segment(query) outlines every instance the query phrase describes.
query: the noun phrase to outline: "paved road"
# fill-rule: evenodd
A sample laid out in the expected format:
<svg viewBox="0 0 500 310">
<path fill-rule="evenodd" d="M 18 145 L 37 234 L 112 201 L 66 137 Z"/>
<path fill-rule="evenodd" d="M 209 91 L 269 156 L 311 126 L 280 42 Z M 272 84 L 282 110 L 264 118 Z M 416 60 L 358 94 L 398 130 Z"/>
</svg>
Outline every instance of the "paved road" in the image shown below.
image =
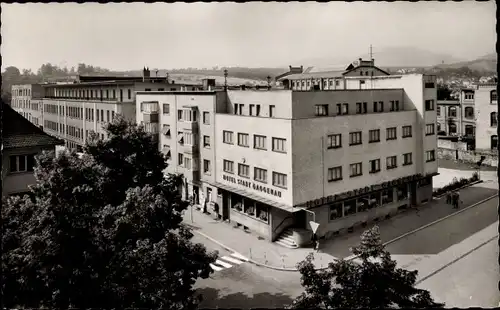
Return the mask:
<svg viewBox="0 0 500 310">
<path fill-rule="evenodd" d="M 201 304 L 201 308 L 237 308 L 241 309 L 258 308 L 280 308 L 291 303 L 294 297 L 298 295 L 302 290 L 300 284 L 300 275 L 296 273 L 280 271 L 276 271 L 265 268 L 258 267 L 248 262 L 244 262 L 215 272 L 207 279 L 199 279 L 195 285 L 198 294 L 203 295 L 203 300 Z M 204 244 L 209 251 L 217 250 L 221 261 L 223 257 L 231 257 L 231 253 L 225 250 L 214 243 L 206 239 L 195 233 L 192 241 Z"/>
<path fill-rule="evenodd" d="M 498 211 L 497 213 L 498 197 L 469 209 L 410 235 L 390 244 L 385 248 L 393 255 L 416 255 L 437 254 L 449 247 L 460 242 L 492 224 L 498 220 Z"/>
<path fill-rule="evenodd" d="M 430 291 L 434 299 L 438 301 L 445 302 L 447 307 L 457 307 L 461 308 L 476 307 L 481 307 L 488 308 L 497 307 L 500 300 L 498 289 L 498 283 L 500 271 L 498 260 L 498 239 L 494 239 L 470 254 L 464 257 L 418 285 L 419 288 L 426 289 Z"/>
</svg>

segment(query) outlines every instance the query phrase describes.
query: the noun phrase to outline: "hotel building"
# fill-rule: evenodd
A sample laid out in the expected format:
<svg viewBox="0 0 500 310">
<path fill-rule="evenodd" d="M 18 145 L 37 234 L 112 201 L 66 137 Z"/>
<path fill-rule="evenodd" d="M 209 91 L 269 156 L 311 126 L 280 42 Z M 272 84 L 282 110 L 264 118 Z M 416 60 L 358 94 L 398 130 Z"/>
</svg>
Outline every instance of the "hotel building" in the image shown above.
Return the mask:
<svg viewBox="0 0 500 310">
<path fill-rule="evenodd" d="M 35 124 L 42 126 L 45 132 L 64 141 L 66 147 L 80 151 L 88 138 L 92 130 L 105 139 L 104 125 L 112 120 L 117 114 L 121 114 L 125 119 L 135 122 L 136 118 L 136 112 L 135 95 L 137 91 L 167 91 L 194 90 L 201 89 L 199 85 L 183 83 L 179 84 L 164 77 L 151 77 L 149 69 L 144 68 L 142 77 L 106 76 L 79 76 L 77 81 L 71 82 L 34 85 L 13 85 L 13 109 L 22 114 Z"/>
<path fill-rule="evenodd" d="M 148 131 L 158 135 L 160 147 L 167 156 L 169 165 L 166 172 L 183 174 L 185 179 L 183 195 L 198 204 L 208 200 L 209 210 L 217 210 L 223 219 L 248 229 L 269 240 L 291 247 L 301 246 L 310 241 L 311 232 L 310 221 L 320 223 L 317 235 L 329 237 L 353 226 L 377 218 L 381 219 L 401 208 L 417 205 L 432 199 L 432 177 L 437 174 L 436 147 L 436 94 L 435 77 L 416 74 L 400 76 L 363 74 L 354 76 L 343 76 L 335 90 L 294 90 L 292 78 L 291 89 L 258 91 L 242 90 L 184 92 L 173 91 L 137 92 L 137 121 L 143 124 Z"/>
</svg>

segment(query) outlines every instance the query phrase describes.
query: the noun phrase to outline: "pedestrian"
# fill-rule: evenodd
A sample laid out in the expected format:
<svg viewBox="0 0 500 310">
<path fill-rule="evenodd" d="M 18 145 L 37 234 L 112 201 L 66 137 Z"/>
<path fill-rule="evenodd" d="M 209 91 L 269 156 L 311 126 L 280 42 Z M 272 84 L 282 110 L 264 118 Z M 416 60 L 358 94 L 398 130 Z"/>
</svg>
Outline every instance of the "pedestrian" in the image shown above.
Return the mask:
<svg viewBox="0 0 500 310">
<path fill-rule="evenodd" d="M 453 204 L 453 208 L 456 209 L 458 208 L 458 195 L 457 193 L 453 193 L 452 200 Z"/>
<path fill-rule="evenodd" d="M 446 196 L 446 202 L 447 204 L 451 204 L 452 202 L 452 195 L 450 191 L 447 191 Z"/>
<path fill-rule="evenodd" d="M 318 244 L 318 239 L 316 234 L 314 232 L 311 238 L 312 243 L 313 247 L 313 249 L 315 249 L 316 251 Z"/>
</svg>

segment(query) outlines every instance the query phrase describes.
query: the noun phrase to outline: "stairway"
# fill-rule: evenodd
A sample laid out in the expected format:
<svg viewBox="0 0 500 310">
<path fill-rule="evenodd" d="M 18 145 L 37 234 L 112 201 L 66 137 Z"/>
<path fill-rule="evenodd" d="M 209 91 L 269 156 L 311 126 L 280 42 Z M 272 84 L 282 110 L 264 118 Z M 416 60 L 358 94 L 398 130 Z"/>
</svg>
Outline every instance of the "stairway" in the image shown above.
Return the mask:
<svg viewBox="0 0 500 310">
<path fill-rule="evenodd" d="M 293 231 L 289 228 L 285 229 L 280 235 L 274 242 L 284 247 L 292 249 L 298 248 L 298 246 L 294 240 L 293 235 Z"/>
</svg>

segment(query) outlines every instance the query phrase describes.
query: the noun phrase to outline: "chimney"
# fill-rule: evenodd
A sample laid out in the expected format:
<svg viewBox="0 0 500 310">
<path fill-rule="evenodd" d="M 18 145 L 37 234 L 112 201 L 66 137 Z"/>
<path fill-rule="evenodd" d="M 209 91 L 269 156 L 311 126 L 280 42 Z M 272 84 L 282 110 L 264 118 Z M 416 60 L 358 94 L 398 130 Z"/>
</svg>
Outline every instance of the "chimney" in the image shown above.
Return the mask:
<svg viewBox="0 0 500 310">
<path fill-rule="evenodd" d="M 361 65 L 362 59 L 362 58 L 359 58 L 359 62 Z"/>
<path fill-rule="evenodd" d="M 150 79 L 150 73 L 149 68 L 144 67 L 143 72 L 143 82 L 149 81 Z"/>
<path fill-rule="evenodd" d="M 289 66 L 289 70 L 291 71 L 292 70 L 292 66 L 290 64 Z"/>
</svg>

